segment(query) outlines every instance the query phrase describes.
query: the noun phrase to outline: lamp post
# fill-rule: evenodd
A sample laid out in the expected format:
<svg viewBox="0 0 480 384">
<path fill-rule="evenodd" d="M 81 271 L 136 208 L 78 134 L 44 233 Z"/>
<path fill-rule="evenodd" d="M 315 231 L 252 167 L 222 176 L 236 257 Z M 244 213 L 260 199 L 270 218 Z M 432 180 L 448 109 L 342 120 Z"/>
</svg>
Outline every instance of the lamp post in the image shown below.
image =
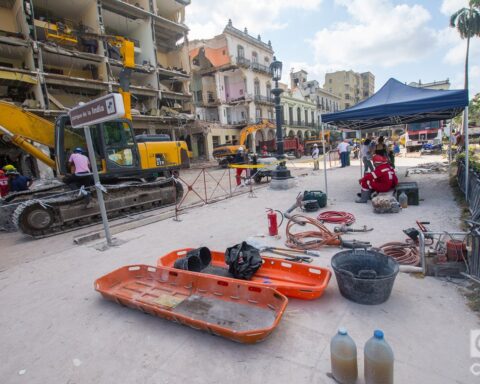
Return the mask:
<svg viewBox="0 0 480 384">
<path fill-rule="evenodd" d="M 280 162 L 274 171 L 272 171 L 272 180 L 285 180 L 291 178 L 290 172 L 287 168 L 285 164 L 284 147 L 282 127 L 282 114 L 280 100 L 280 96 L 283 91 L 278 85 L 278 81 L 281 79 L 282 69 L 282 62 L 277 60 L 275 55 L 272 62 L 270 65 L 270 72 L 275 83 L 275 87 L 270 91 L 274 96 L 275 111 L 276 119 L 276 134 L 277 158 Z"/>
</svg>

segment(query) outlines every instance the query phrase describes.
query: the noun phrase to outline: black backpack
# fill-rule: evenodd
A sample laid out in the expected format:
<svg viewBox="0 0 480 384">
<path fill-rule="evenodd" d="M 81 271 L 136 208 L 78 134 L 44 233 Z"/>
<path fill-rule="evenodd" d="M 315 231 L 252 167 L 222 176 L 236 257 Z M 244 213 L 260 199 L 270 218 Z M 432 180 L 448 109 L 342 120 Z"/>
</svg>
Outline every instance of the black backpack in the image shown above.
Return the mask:
<svg viewBox="0 0 480 384">
<path fill-rule="evenodd" d="M 245 242 L 228 248 L 225 253 L 225 260 L 227 265 L 229 265 L 229 273 L 233 275 L 234 277 L 239 279 L 250 280 L 251 278 L 262 265 L 262 259 L 258 250 Z"/>
</svg>

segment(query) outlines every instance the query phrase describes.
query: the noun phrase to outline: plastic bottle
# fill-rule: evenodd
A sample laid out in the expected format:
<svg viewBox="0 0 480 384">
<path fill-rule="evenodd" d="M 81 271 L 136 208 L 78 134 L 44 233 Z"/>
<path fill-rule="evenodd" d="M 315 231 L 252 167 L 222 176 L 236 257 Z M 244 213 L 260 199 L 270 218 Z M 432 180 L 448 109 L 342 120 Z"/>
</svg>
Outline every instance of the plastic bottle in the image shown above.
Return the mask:
<svg viewBox="0 0 480 384">
<path fill-rule="evenodd" d="M 370 339 L 369 339 L 365 345 L 364 352 L 364 362 L 365 384 L 393 384 L 393 379 L 394 357 L 393 351 L 389 344 L 385 341 L 383 332 L 380 330 L 374 330 L 374 336 Z"/>
<path fill-rule="evenodd" d="M 401 208 L 408 208 L 408 198 L 404 191 L 403 190 L 399 196 L 399 205 L 400 203 Z"/>
<path fill-rule="evenodd" d="M 344 328 L 340 328 L 337 333 L 332 339 L 330 345 L 332 375 L 338 383 L 345 384 L 352 384 L 356 382 L 358 376 L 357 357 L 357 352 L 356 345 L 353 339 L 349 336 Z"/>
</svg>

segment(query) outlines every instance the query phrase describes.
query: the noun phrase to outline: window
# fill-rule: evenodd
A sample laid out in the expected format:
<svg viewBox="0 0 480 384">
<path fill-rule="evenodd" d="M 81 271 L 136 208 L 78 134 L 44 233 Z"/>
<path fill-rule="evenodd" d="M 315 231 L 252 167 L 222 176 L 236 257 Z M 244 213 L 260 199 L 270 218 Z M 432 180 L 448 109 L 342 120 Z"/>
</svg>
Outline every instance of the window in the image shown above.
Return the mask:
<svg viewBox="0 0 480 384">
<path fill-rule="evenodd" d="M 299 107 L 297 109 L 297 124 L 300 124 L 301 122 L 301 111 Z"/>
<path fill-rule="evenodd" d="M 255 52 L 252 52 L 252 62 L 254 63 L 258 63 L 258 56 L 257 52 L 253 51 Z"/>
<path fill-rule="evenodd" d="M 132 147 L 134 147 L 134 141 L 130 125 L 128 123 L 116 121 L 111 121 L 103 124 L 107 156 L 110 161 L 122 166 L 131 166 L 135 165 Z"/>
<path fill-rule="evenodd" d="M 220 144 L 220 136 L 212 136 L 213 148 L 214 146 L 214 148 L 219 146 Z"/>
<path fill-rule="evenodd" d="M 266 95 L 268 100 L 272 100 L 273 98 L 271 92 L 271 86 L 272 85 L 268 84 L 266 86 Z"/>
<path fill-rule="evenodd" d="M 266 65 L 268 66 L 270 62 L 269 58 L 267 57 L 264 58 L 265 64 Z"/>
<path fill-rule="evenodd" d="M 254 94 L 255 96 L 259 96 L 260 94 L 260 83 L 258 79 L 255 79 L 254 84 Z"/>
<path fill-rule="evenodd" d="M 257 120 L 261 119 L 261 110 L 262 109 L 258 108 L 256 110 L 256 118 Z"/>
<path fill-rule="evenodd" d="M 293 108 L 291 107 L 290 106 L 288 110 L 289 116 L 289 125 L 293 125 Z"/>
<path fill-rule="evenodd" d="M 244 50 L 243 46 L 239 45 L 237 47 L 237 56 L 241 58 L 244 58 L 245 53 Z"/>
<path fill-rule="evenodd" d="M 311 111 L 311 118 L 312 126 L 315 122 L 315 120 L 314 111 Z"/>
<path fill-rule="evenodd" d="M 308 125 L 308 110 L 305 110 L 305 124 Z"/>
<path fill-rule="evenodd" d="M 332 79 L 329 79 L 329 84 L 332 84 Z"/>
</svg>

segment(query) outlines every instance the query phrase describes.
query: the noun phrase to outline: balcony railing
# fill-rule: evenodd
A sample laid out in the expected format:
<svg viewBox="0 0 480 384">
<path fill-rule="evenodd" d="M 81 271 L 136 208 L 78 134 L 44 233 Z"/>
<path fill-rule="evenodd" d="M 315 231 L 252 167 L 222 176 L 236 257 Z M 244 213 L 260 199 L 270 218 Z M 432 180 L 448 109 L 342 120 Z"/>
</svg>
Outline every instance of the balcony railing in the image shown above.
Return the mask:
<svg viewBox="0 0 480 384">
<path fill-rule="evenodd" d="M 236 59 L 237 65 L 249 67 L 251 63 L 252 62 L 244 57 L 238 56 Z"/>
<path fill-rule="evenodd" d="M 270 73 L 269 69 L 270 68 L 257 62 L 252 62 L 251 65 L 251 69 L 254 71 L 262 72 L 267 74 Z"/>
<path fill-rule="evenodd" d="M 270 104 L 274 104 L 274 98 L 269 96 L 257 95 L 255 95 L 254 98 L 255 102 L 266 103 Z"/>
</svg>

